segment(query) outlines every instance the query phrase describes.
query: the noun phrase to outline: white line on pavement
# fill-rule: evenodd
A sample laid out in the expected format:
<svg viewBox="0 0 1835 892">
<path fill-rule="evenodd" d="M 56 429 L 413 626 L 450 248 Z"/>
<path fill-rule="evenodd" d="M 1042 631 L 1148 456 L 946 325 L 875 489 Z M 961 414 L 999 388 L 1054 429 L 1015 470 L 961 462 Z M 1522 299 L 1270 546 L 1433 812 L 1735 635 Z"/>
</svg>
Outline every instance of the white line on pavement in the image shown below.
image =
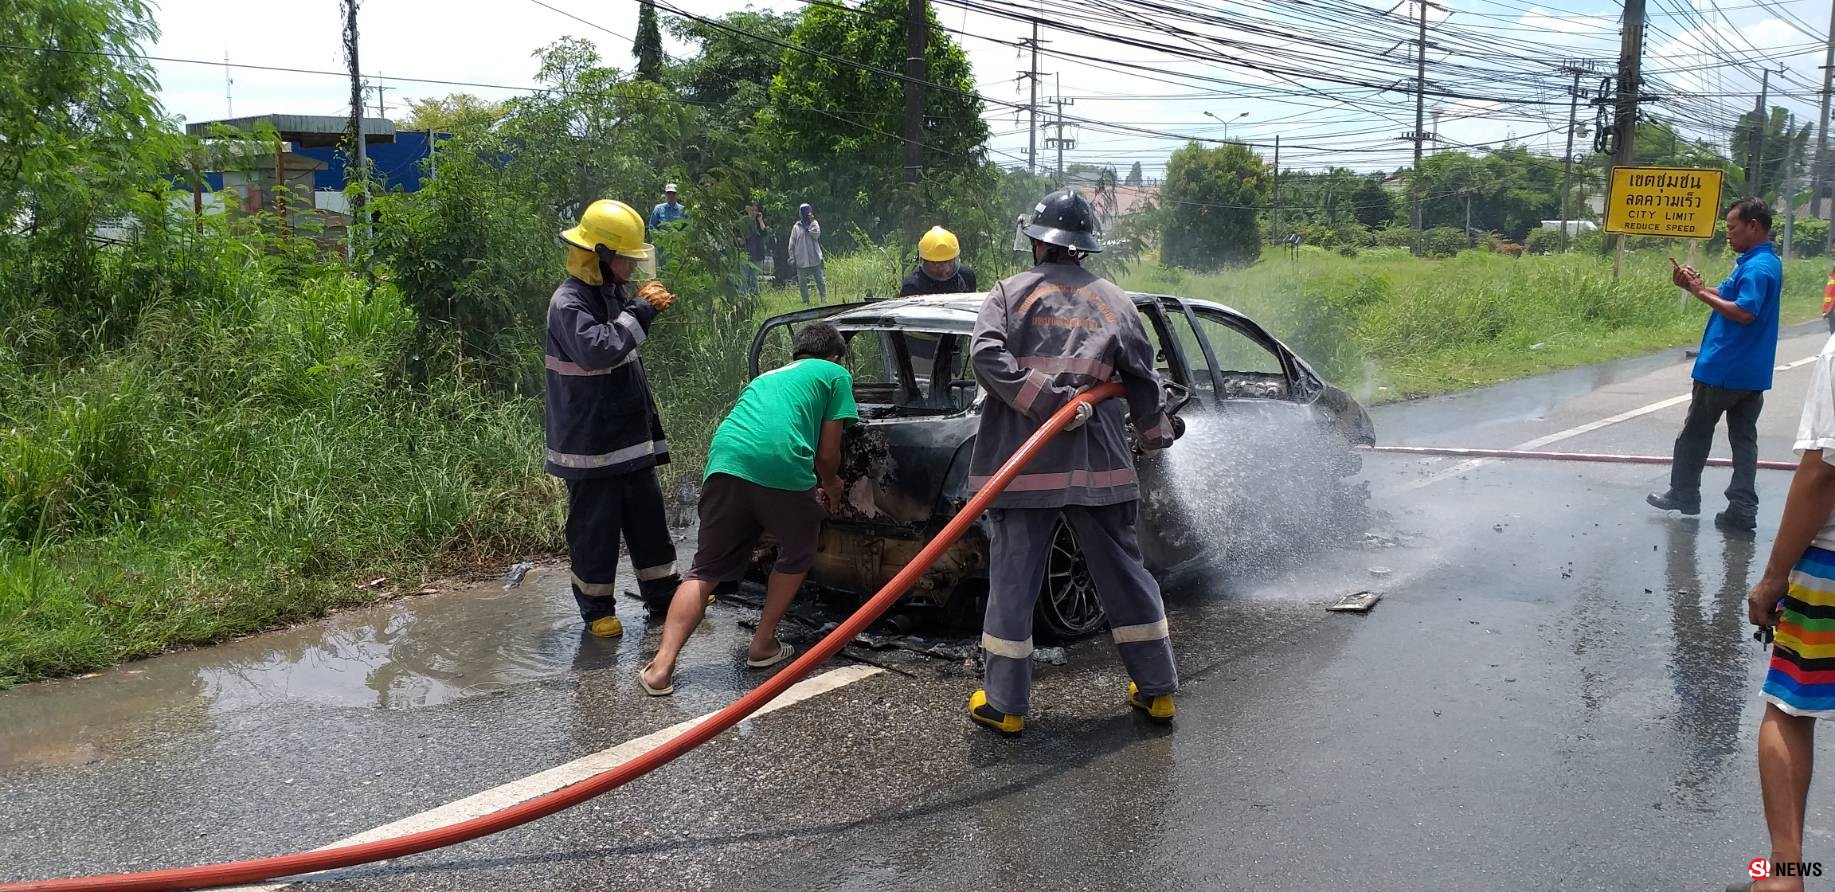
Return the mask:
<svg viewBox="0 0 1835 892">
<path fill-rule="evenodd" d="M 1684 394 L 1531 440 L 1508 448 L 1512 450 L 1533 450 L 1688 402 L 1691 398 L 1691 394 Z M 1501 460 L 1487 458 L 1464 461 L 1430 475 L 1394 488 L 1390 493 L 1399 494 L 1411 492 L 1469 472 L 1475 469 L 1495 463 Z M 1815 362 L 1817 357 L 1811 356 L 1775 367 L 1775 371 L 1787 371 Z"/>
<path fill-rule="evenodd" d="M 714 714 L 708 713 L 549 769 L 337 841 L 321 848 L 331 848 L 375 841 L 445 826 L 486 814 L 538 797 L 623 764 L 672 740 Z M 747 721 L 864 679 L 884 670 L 871 666 L 854 665 L 834 669 L 796 684 L 755 712 Z M 290 886 L 293 880 L 266 885 L 236 887 L 229 892 L 271 892 Z"/>
</svg>

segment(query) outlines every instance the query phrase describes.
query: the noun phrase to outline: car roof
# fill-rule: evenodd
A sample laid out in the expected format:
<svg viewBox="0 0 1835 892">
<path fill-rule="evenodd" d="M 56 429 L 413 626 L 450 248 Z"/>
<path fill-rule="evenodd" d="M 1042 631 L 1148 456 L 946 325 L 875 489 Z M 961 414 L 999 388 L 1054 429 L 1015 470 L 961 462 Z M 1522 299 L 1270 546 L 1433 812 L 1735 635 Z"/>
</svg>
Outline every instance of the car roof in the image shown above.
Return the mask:
<svg viewBox="0 0 1835 892">
<path fill-rule="evenodd" d="M 966 329 L 972 326 L 987 296 L 986 292 L 964 292 L 872 300 L 859 304 L 849 305 L 822 319 L 827 322 L 846 327 L 873 327 Z M 1184 300 L 1195 308 L 1211 309 L 1242 320 L 1254 326 L 1253 321 L 1238 311 L 1215 302 L 1153 293 L 1126 292 L 1130 298 L 1139 303 L 1162 299 Z"/>
</svg>

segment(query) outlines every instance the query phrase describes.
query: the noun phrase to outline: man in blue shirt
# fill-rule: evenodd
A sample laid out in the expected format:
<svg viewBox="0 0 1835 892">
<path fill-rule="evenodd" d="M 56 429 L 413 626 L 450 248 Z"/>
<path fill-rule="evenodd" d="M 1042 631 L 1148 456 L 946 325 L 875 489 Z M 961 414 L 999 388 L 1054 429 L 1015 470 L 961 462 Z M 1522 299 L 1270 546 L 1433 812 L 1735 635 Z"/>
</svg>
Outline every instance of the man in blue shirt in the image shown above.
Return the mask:
<svg viewBox="0 0 1835 892">
<path fill-rule="evenodd" d="M 674 222 L 685 217 L 686 207 L 679 202 L 676 183 L 667 183 L 664 192 L 665 202 L 657 204 L 648 218 L 648 228 L 652 233 L 665 224 Z"/>
<path fill-rule="evenodd" d="M 1739 253 L 1735 269 L 1718 288 L 1709 288 L 1692 267 L 1675 267 L 1673 282 L 1712 309 L 1694 369 L 1692 397 L 1683 429 L 1676 440 L 1669 491 L 1648 495 L 1647 502 L 1655 507 L 1694 516 L 1700 511 L 1700 479 L 1720 416 L 1726 415 L 1733 462 L 1732 480 L 1726 492 L 1729 507 L 1715 516 L 1716 527 L 1750 532 L 1756 525 L 1757 421 L 1763 406 L 1764 391 L 1771 388 L 1779 329 L 1782 265 L 1772 246 L 1771 211 L 1760 199 L 1749 198 L 1736 202 L 1726 215 L 1728 244 Z"/>
</svg>

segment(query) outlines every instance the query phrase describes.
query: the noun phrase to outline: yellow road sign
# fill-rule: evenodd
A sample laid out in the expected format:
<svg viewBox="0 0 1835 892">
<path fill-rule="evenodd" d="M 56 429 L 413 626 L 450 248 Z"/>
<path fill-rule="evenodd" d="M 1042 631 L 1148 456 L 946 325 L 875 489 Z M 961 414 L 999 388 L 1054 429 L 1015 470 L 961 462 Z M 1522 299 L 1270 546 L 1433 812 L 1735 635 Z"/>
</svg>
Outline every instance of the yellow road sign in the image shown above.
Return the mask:
<svg viewBox="0 0 1835 892">
<path fill-rule="evenodd" d="M 1613 167 L 1605 229 L 1608 233 L 1709 239 L 1713 237 L 1716 223 L 1723 215 L 1719 205 L 1723 174 L 1722 170 L 1646 167 Z"/>
</svg>

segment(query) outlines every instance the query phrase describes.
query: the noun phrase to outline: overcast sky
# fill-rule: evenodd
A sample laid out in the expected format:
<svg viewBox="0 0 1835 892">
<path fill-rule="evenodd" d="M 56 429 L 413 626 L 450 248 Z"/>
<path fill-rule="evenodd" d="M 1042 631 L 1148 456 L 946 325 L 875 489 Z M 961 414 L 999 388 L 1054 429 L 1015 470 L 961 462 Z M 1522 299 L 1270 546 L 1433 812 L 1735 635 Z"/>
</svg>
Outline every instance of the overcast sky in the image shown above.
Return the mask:
<svg viewBox="0 0 1835 892">
<path fill-rule="evenodd" d="M 1264 156 L 1277 133 L 1282 136 L 1284 166 L 1392 169 L 1409 164 L 1412 146 L 1398 137 L 1413 125 L 1407 82 L 1386 91 L 1286 82 L 1243 66 L 1190 60 L 1064 33 L 1040 32 L 1049 48 L 1105 63 L 1142 63 L 1167 76 L 1157 77 L 1045 55 L 1042 99 L 1059 91 L 1076 100 L 1067 115 L 1177 134 L 1219 139 L 1225 127 L 1204 112 L 1232 120 L 1228 136 L 1253 141 Z M 1723 118 L 1753 105 L 1761 53 L 1788 70 L 1771 76 L 1775 102 L 1813 121 L 1829 6 L 1807 0 L 1654 1 L 1645 63 L 1671 88 L 1698 96 L 1652 106 L 1652 113 L 1707 136 L 1724 133 Z M 628 69 L 637 8 L 635 0 L 543 0 L 604 29 L 598 30 L 526 0 L 366 0 L 360 9 L 361 56 L 366 74 L 527 87 L 534 78 L 534 52 L 564 35 L 592 40 L 611 63 Z M 1595 0 L 1565 0 L 1558 6 L 1480 0 L 1441 0 L 1449 11 L 1430 14 L 1429 82 L 1459 88 L 1459 75 L 1436 76 L 1435 65 L 1483 54 L 1490 39 L 1520 70 L 1558 66 L 1564 58 L 1616 56 L 1620 6 Z M 342 67 L 340 4 L 330 0 L 288 6 L 285 16 L 252 13 L 244 0 L 166 0 L 155 13 L 162 33 L 155 56 L 335 71 Z M 232 69 L 228 87 L 223 66 L 158 62 L 166 110 L 191 121 L 267 113 L 344 114 L 349 83 L 330 76 Z M 1513 96 L 1539 98 L 1542 104 L 1472 100 L 1429 101 L 1444 117 L 1436 132 L 1448 146 L 1490 146 L 1514 137 L 1536 149 L 1560 154 L 1568 114 L 1558 74 L 1529 79 L 1513 80 Z M 1025 82 L 1015 76 L 1027 65 L 1014 42 L 1029 26 L 984 12 L 938 4 L 938 17 L 970 53 L 979 91 L 991 99 L 1025 103 Z M 1138 159 L 1152 178 L 1181 141 L 1173 137 L 1083 129 L 1067 160 L 1127 166 Z M 990 104 L 993 158 L 1004 164 L 1023 163 L 1027 145 L 1024 116 Z M 401 114 L 403 98 L 463 91 L 493 98 L 514 94 L 512 90 L 387 81 L 384 99 L 392 117 Z M 696 15 L 716 15 L 747 7 L 789 12 L 803 0 L 675 0 Z M 1206 0 L 1202 5 L 1227 13 L 1261 8 L 1282 16 L 1279 0 Z M 1182 74 L 1219 78 L 1238 88 L 1170 84 Z M 1410 66 L 1410 47 L 1394 49 L 1396 63 Z M 1504 88 L 1473 85 L 1469 92 L 1486 97 Z M 689 48 L 665 39 L 668 52 L 681 55 Z M 1040 134 L 1041 162 L 1056 160 L 1047 154 Z M 1368 3 L 1378 13 L 1392 6 Z"/>
</svg>

